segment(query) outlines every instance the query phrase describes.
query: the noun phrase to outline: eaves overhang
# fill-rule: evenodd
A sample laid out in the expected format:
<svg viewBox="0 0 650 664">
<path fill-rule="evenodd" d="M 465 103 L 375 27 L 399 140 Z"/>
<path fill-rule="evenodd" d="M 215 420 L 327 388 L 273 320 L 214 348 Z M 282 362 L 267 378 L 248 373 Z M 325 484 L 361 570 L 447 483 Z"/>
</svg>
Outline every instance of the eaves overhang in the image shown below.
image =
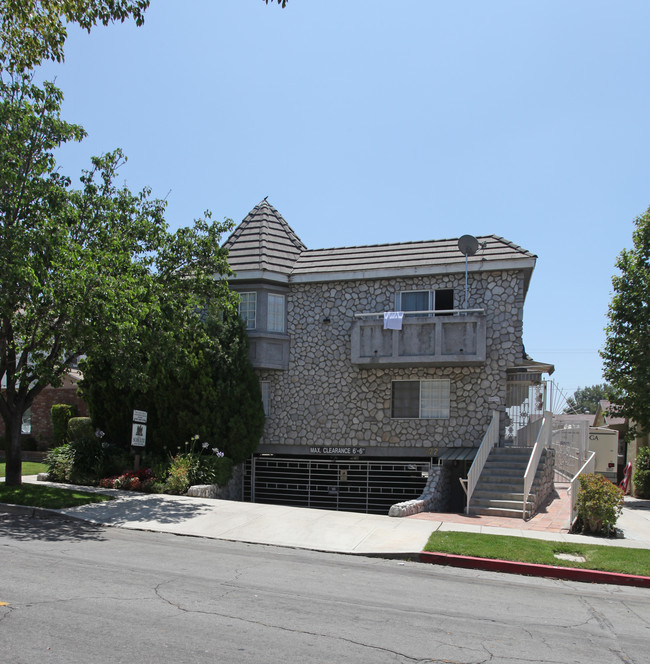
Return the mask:
<svg viewBox="0 0 650 664">
<path fill-rule="evenodd" d="M 243 270 L 231 275 L 227 280 L 232 283 L 257 283 L 262 282 L 288 284 L 290 280 L 289 275 L 282 273 L 266 270 Z"/>
<path fill-rule="evenodd" d="M 289 279 L 290 283 L 313 283 L 334 281 L 371 280 L 386 278 L 421 276 L 431 276 L 445 274 L 465 273 L 465 263 L 454 263 L 452 264 L 441 264 L 410 266 L 395 268 L 363 269 L 327 272 L 323 271 L 308 272 L 290 275 Z M 468 264 L 468 273 L 509 270 L 524 270 L 527 274 L 526 289 L 537 259 L 532 256 L 520 259 L 508 259 Z"/>
</svg>

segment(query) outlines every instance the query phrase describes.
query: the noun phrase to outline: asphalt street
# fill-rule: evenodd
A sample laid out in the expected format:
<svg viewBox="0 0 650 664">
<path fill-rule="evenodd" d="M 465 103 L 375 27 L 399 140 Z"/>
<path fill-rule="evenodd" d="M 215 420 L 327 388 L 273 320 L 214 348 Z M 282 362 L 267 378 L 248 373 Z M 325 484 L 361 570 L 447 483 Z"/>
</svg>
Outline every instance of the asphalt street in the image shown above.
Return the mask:
<svg viewBox="0 0 650 664">
<path fill-rule="evenodd" d="M 0 515 L 0 642 L 5 662 L 27 663 L 206 662 L 444 662 L 563 662 L 647 664 L 650 647 L 650 590 L 597 585 L 446 568 L 416 563 L 112 528 L 81 522 L 30 518 L 24 515 Z"/>
</svg>

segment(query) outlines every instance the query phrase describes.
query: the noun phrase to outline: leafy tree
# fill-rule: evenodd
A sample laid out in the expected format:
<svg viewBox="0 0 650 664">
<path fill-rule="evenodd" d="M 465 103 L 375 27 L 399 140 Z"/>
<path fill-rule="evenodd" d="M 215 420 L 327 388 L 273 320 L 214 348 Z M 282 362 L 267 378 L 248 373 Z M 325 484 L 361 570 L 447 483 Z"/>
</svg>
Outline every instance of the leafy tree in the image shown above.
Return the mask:
<svg viewBox="0 0 650 664">
<path fill-rule="evenodd" d="M 189 330 L 199 317 L 199 306 L 209 301 L 232 307 L 227 282 L 217 276 L 229 273 L 224 251 L 219 248 L 220 233 L 230 226 L 198 219 L 193 228 L 169 233 L 163 215 L 165 202 L 152 199 L 148 189 L 136 194 L 113 183 L 124 158 L 119 151 L 92 160 L 92 167 L 81 175 L 81 189 L 72 189 L 70 179 L 58 172 L 52 150 L 69 140 L 82 140 L 83 129 L 60 118 L 61 92 L 48 82 L 41 89 L 22 76 L 9 83 L 0 81 L 0 375 L 4 383 L 0 398 L 0 414 L 5 422 L 6 482 L 15 486 L 21 482 L 20 430 L 23 414 L 46 385 L 57 386 L 78 357 L 100 347 L 108 353 L 139 342 L 135 333 L 142 321 L 171 316 L 165 305 L 173 302 L 180 304 L 175 320 L 185 320 Z"/>
<path fill-rule="evenodd" d="M 602 400 L 608 399 L 611 389 L 609 385 L 605 384 L 596 384 L 596 385 L 579 388 L 575 391 L 573 396 L 567 398 L 567 406 L 564 411 L 566 413 L 588 413 L 595 414 L 599 403 Z"/>
<path fill-rule="evenodd" d="M 132 409 L 136 407 L 147 411 L 147 451 L 160 453 L 167 450 L 171 453 L 196 434 L 211 447 L 217 447 L 236 463 L 246 460 L 255 450 L 262 434 L 264 419 L 259 383 L 248 356 L 248 339 L 244 325 L 233 308 L 209 313 L 202 324 L 203 330 L 176 330 L 183 342 L 168 336 L 172 325 L 163 328 L 144 324 L 139 333 L 140 343 L 126 346 L 122 355 L 109 354 L 98 348 L 84 363 L 84 378 L 81 384 L 82 393 L 88 404 L 94 423 L 106 433 L 109 439 L 127 448 L 130 444 Z M 132 373 L 143 377 L 143 381 L 130 379 L 117 369 L 130 366 Z M 174 357 L 180 345 L 183 349 L 182 357 Z"/>
<path fill-rule="evenodd" d="M 629 419 L 642 431 L 650 431 L 650 217 L 650 208 L 644 214 L 636 219 L 633 240 L 634 247 L 630 250 L 624 249 L 617 259 L 616 266 L 621 273 L 612 278 L 614 292 L 609 306 L 605 345 L 601 353 L 604 365 L 604 375 L 616 391 L 617 413 Z"/>
<path fill-rule="evenodd" d="M 0 0 L 0 73 L 3 69 L 13 72 L 22 72 L 33 68 L 46 60 L 62 61 L 64 57 L 63 48 L 67 35 L 66 24 L 77 24 L 88 32 L 99 23 L 104 25 L 133 18 L 139 27 L 144 21 L 144 13 L 150 4 L 150 0 Z"/>
</svg>

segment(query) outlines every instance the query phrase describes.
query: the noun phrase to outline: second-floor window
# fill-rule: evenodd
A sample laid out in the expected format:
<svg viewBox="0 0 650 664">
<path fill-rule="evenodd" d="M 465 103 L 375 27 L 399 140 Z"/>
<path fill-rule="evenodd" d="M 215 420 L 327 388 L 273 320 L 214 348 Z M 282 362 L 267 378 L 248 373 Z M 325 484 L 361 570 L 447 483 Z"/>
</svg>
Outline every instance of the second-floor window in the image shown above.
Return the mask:
<svg viewBox="0 0 650 664">
<path fill-rule="evenodd" d="M 256 329 L 257 292 L 243 292 L 239 294 L 241 298 L 239 305 L 239 313 L 242 319 L 245 321 L 246 329 L 251 330 Z"/>
<path fill-rule="evenodd" d="M 273 332 L 278 332 L 283 333 L 285 330 L 285 295 L 269 294 L 268 297 L 268 325 L 267 330 Z"/>
<path fill-rule="evenodd" d="M 397 310 L 407 312 L 436 311 L 446 311 L 453 310 L 454 306 L 453 301 L 453 289 L 440 289 L 436 290 L 412 291 L 403 291 L 398 295 Z"/>
</svg>

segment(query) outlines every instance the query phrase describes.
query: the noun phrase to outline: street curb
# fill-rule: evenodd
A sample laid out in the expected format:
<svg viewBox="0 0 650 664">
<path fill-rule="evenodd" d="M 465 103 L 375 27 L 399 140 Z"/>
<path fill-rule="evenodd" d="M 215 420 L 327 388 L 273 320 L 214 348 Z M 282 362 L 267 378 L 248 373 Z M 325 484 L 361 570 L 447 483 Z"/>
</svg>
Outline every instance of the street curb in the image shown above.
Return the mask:
<svg viewBox="0 0 650 664">
<path fill-rule="evenodd" d="M 517 562 L 497 559 L 491 559 L 431 552 L 421 552 L 418 559 L 424 563 L 444 565 L 469 569 L 476 569 L 506 573 L 559 579 L 583 582 L 632 586 L 650 588 L 650 577 L 586 569 Z"/>
<path fill-rule="evenodd" d="M 3 503 L 0 503 L 0 513 L 18 515 L 25 515 L 31 518 L 41 518 L 45 517 L 52 518 L 56 518 L 66 520 L 82 520 L 78 517 L 72 516 L 52 509 Z"/>
</svg>

